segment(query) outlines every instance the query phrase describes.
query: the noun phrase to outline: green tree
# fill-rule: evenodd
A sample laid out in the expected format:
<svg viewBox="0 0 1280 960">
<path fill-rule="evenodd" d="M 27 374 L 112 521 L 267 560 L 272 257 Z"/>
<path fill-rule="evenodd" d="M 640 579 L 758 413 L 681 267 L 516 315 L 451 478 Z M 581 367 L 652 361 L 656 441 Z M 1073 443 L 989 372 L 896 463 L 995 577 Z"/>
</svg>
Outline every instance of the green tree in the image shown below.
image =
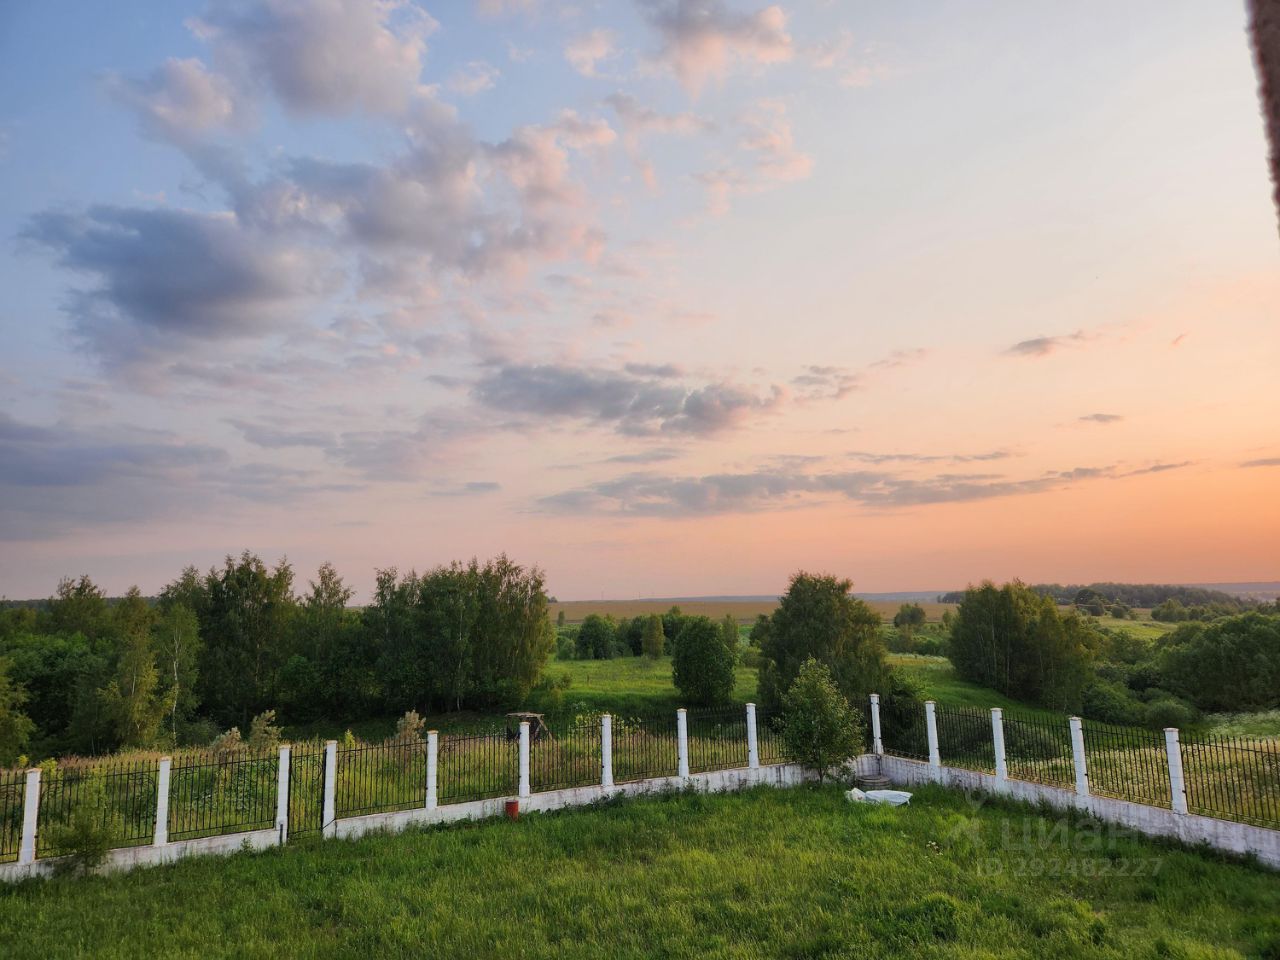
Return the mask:
<svg viewBox="0 0 1280 960">
<path fill-rule="evenodd" d="M 652 613 L 645 622 L 642 645 L 644 655 L 651 659 L 657 659 L 662 656 L 664 648 L 664 635 L 661 617 Z"/>
<path fill-rule="evenodd" d="M 21 710 L 27 700 L 25 689 L 13 682 L 10 675 L 10 661 L 0 657 L 0 765 L 8 766 L 13 765 L 24 751 L 35 728 L 35 723 Z"/>
<path fill-rule="evenodd" d="M 950 657 L 961 677 L 1018 699 L 1036 702 L 1055 709 L 1079 710 L 1083 691 L 1092 676 L 1092 666 L 1103 637 L 1075 612 L 1062 616 L 1051 597 L 1039 594 L 1016 580 L 998 588 L 989 581 L 966 591 L 951 630 Z"/>
<path fill-rule="evenodd" d="M 1164 687 L 1187 698 L 1203 711 L 1267 710 L 1280 707 L 1280 617 L 1251 612 L 1221 619 L 1208 624 L 1192 623 L 1181 626 L 1158 641 L 1159 651 L 1156 661 Z"/>
<path fill-rule="evenodd" d="M 80 633 L 93 642 L 108 632 L 109 609 L 104 592 L 94 585 L 87 575 L 82 575 L 77 579 L 64 578 L 58 584 L 55 596 L 49 600 L 49 616 L 52 632 L 66 634 Z"/>
<path fill-rule="evenodd" d="M 836 685 L 827 666 L 813 658 L 808 658 L 801 666 L 795 679 L 783 696 L 782 738 L 789 757 L 816 772 L 822 781 L 832 767 L 842 764 L 860 751 L 864 736 L 862 715 L 855 711 Z"/>
<path fill-rule="evenodd" d="M 612 618 L 593 613 L 584 618 L 575 641 L 578 659 L 608 659 L 612 657 L 617 634 L 616 625 Z"/>
<path fill-rule="evenodd" d="M 675 645 L 673 656 L 673 682 L 685 700 L 696 705 L 716 705 L 728 702 L 732 695 L 734 684 L 734 663 L 724 642 L 723 635 L 715 623 L 706 617 L 687 617 Z"/>
<path fill-rule="evenodd" d="M 134 586 L 112 610 L 112 619 L 119 634 L 119 647 L 114 676 L 101 692 L 103 708 L 112 726 L 115 742 L 126 747 L 145 748 L 154 745 L 164 716 L 170 711 L 160 684 L 152 641 L 152 629 L 156 614 Z"/>
<path fill-rule="evenodd" d="M 161 604 L 161 611 L 152 629 L 153 646 L 159 677 L 159 687 L 162 697 L 169 709 L 168 722 L 171 736 L 177 741 L 179 725 L 193 717 L 199 705 L 196 688 L 201 647 L 198 618 L 193 610 L 181 603 Z"/>
<path fill-rule="evenodd" d="M 291 635 L 291 621 L 298 607 L 293 592 L 293 570 L 284 558 L 269 569 L 260 558 L 246 550 L 238 559 L 227 556 L 222 570 L 211 570 L 207 576 L 208 609 L 200 624 L 204 643 L 199 666 L 199 685 L 204 705 L 220 723 L 244 723 L 270 705 L 277 671 L 287 658 Z"/>
<path fill-rule="evenodd" d="M 880 633 L 880 617 L 865 603 L 851 596 L 852 581 L 831 576 L 799 572 L 793 576 L 786 593 L 768 621 L 759 621 L 753 632 L 761 648 L 759 695 L 762 706 L 772 711 L 781 708 L 783 695 L 798 675 L 801 667 L 810 657 L 827 666 L 838 688 L 850 702 L 865 703 L 871 692 L 882 692 L 888 685 L 890 673 Z"/>
<path fill-rule="evenodd" d="M 727 614 L 720 622 L 721 635 L 734 665 L 739 660 L 739 642 L 740 636 L 737 622 L 732 615 Z"/>
<path fill-rule="evenodd" d="M 926 622 L 926 614 L 923 608 L 917 603 L 903 603 L 893 618 L 893 625 L 898 628 L 907 628 L 914 629 L 923 626 Z"/>
</svg>

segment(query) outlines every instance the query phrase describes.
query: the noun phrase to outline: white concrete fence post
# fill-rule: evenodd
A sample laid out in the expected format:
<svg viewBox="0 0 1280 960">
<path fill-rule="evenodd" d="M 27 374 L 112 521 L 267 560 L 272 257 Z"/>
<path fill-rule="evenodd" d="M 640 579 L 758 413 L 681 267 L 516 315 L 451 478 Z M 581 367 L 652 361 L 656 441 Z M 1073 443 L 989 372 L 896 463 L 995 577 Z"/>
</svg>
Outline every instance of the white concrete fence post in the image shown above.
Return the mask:
<svg viewBox="0 0 1280 960">
<path fill-rule="evenodd" d="M 689 769 L 687 723 L 687 713 L 685 708 L 678 708 L 677 713 L 677 737 L 678 759 L 678 777 L 683 778 L 688 778 L 690 774 Z"/>
<path fill-rule="evenodd" d="M 530 723 L 523 720 L 520 724 L 519 737 L 519 780 L 518 797 L 523 798 L 530 797 Z"/>
<path fill-rule="evenodd" d="M 325 761 L 323 787 L 322 828 L 322 835 L 326 837 L 332 837 L 337 835 L 336 808 L 337 741 L 330 740 L 325 743 Z"/>
<path fill-rule="evenodd" d="M 153 847 L 164 847 L 168 841 L 168 819 L 171 767 L 171 757 L 166 756 L 160 758 L 158 763 L 157 780 L 156 813 L 153 837 Z"/>
<path fill-rule="evenodd" d="M 1164 729 L 1171 790 L 1171 808 L 1175 814 L 1188 814 L 1189 810 L 1180 746 L 1179 732 L 1177 728 L 1170 727 Z"/>
<path fill-rule="evenodd" d="M 436 809 L 438 802 L 438 731 L 432 730 L 427 732 L 427 747 L 426 790 L 425 809 L 430 810 Z"/>
<path fill-rule="evenodd" d="M 283 845 L 287 842 L 291 759 L 291 746 L 283 743 L 279 748 L 277 783 L 276 814 L 276 825 L 278 836 L 278 844 Z"/>
<path fill-rule="evenodd" d="M 994 706 L 991 710 L 991 718 L 993 741 L 995 773 L 998 780 L 1003 781 L 1008 779 L 1007 759 L 1005 745 L 1002 709 Z"/>
<path fill-rule="evenodd" d="M 608 714 L 603 714 L 600 719 L 601 725 L 601 760 L 602 764 L 601 785 L 606 790 L 614 787 L 612 745 L 612 717 Z"/>
<path fill-rule="evenodd" d="M 884 752 L 883 747 L 880 712 L 880 697 L 878 693 L 871 693 L 870 698 L 870 707 L 873 748 L 873 753 L 877 756 L 882 756 Z"/>
<path fill-rule="evenodd" d="M 39 768 L 32 768 L 27 771 L 24 798 L 24 807 L 23 822 L 18 861 L 21 864 L 32 864 L 36 858 L 36 839 L 41 781 L 41 772 Z"/>
<path fill-rule="evenodd" d="M 754 703 L 746 703 L 746 724 L 748 759 L 748 768 L 753 769 L 758 769 L 760 765 L 759 760 L 756 708 Z"/>
<path fill-rule="evenodd" d="M 1074 765 L 1075 793 L 1082 798 L 1089 796 L 1089 789 L 1083 732 L 1081 718 L 1073 716 L 1069 718 L 1071 741 Z"/>
<path fill-rule="evenodd" d="M 936 705 L 934 701 L 929 700 L 924 703 L 926 714 L 926 728 L 928 748 L 929 765 L 933 770 L 935 776 L 939 776 L 941 772 L 941 762 L 935 711 Z"/>
</svg>

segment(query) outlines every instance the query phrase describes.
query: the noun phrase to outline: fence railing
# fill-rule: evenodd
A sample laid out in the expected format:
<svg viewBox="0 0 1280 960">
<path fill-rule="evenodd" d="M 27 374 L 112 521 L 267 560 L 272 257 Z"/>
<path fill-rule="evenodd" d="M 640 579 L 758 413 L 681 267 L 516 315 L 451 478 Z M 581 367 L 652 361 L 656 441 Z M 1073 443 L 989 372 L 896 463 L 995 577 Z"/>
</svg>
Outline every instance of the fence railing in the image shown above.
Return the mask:
<svg viewBox="0 0 1280 960">
<path fill-rule="evenodd" d="M 747 709 L 690 711 L 652 717 L 580 718 L 565 724 L 520 724 L 520 729 L 422 738 L 394 738 L 379 744 L 298 743 L 267 752 L 198 750 L 172 757 L 133 760 L 75 761 L 31 771 L 0 771 L 0 862 L 25 862 L 70 852 L 76 843 L 71 826 L 105 831 L 111 848 L 139 846 L 271 830 L 284 839 L 331 833 L 340 819 L 546 791 L 746 767 L 783 761 L 784 755 L 775 717 Z M 606 723 L 610 732 L 608 750 L 603 733 Z"/>
<path fill-rule="evenodd" d="M 1280 829 L 1280 741 L 1204 735 L 1184 737 L 1173 727 L 1160 732 L 1035 713 L 900 700 L 883 706 L 874 697 L 870 705 L 882 732 L 884 754 L 1075 790 L 1079 794 L 1091 794 Z"/>
</svg>

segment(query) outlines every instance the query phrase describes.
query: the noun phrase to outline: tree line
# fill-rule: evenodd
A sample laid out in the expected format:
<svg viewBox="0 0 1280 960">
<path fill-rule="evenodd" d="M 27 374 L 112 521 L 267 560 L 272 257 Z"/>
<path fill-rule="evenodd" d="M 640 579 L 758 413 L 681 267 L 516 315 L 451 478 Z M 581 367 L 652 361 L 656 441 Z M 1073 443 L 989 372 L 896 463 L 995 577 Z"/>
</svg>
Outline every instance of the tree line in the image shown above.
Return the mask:
<svg viewBox="0 0 1280 960">
<path fill-rule="evenodd" d="M 1247 612 L 1230 612 L 1208 622 L 1188 622 L 1152 642 L 1090 620 L 1074 610 L 1062 611 L 1051 597 L 1016 581 L 998 587 L 989 582 L 967 589 L 950 624 L 949 655 L 960 676 L 1015 698 L 1109 723 L 1183 727 L 1197 723 L 1202 712 L 1266 710 L 1280 707 L 1280 605 L 1259 604 Z"/>
<path fill-rule="evenodd" d="M 372 602 L 358 610 L 349 606 L 353 593 L 330 563 L 323 565 L 304 590 L 296 590 L 294 570 L 285 559 L 271 566 L 247 551 L 204 573 L 188 566 L 152 600 L 134 588 L 112 603 L 87 576 L 61 581 L 53 597 L 39 607 L 12 605 L 0 611 L 0 762 L 10 762 L 21 752 L 97 754 L 125 747 L 154 747 L 207 742 L 220 731 L 273 708 L 289 721 L 493 707 L 521 702 L 536 681 L 555 644 L 542 571 L 518 565 L 506 557 L 437 567 L 425 573 L 378 570 Z"/>
</svg>

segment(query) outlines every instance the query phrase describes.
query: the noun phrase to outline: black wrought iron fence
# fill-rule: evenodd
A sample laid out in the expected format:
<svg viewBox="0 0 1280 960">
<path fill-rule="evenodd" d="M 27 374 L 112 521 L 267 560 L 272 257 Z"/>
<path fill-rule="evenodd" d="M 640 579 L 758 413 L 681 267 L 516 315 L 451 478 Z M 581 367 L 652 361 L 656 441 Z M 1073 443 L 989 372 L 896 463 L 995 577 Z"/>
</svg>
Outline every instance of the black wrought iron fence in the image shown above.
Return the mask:
<svg viewBox="0 0 1280 960">
<path fill-rule="evenodd" d="M 169 839 L 173 841 L 267 829 L 274 825 L 279 781 L 279 751 L 253 751 L 246 749 L 231 751 L 207 751 L 188 753 L 174 759 L 170 775 L 169 816 Z"/>
<path fill-rule="evenodd" d="M 601 725 L 599 718 L 541 727 L 539 735 L 532 741 L 530 749 L 530 784 L 533 792 L 599 784 L 602 776 Z"/>
<path fill-rule="evenodd" d="M 61 764 L 42 773 L 36 837 L 37 856 L 55 856 L 68 851 L 69 839 L 63 836 L 73 825 L 73 820 L 83 817 L 89 824 L 107 831 L 109 845 L 114 848 L 148 844 L 153 841 L 156 815 L 158 760 L 148 758 L 139 760 L 79 761 Z"/>
<path fill-rule="evenodd" d="M 514 796 L 518 790 L 519 768 L 518 739 L 505 733 L 491 733 L 474 735 L 440 736 L 438 747 L 438 794 L 440 803 L 458 802 L 504 796 Z"/>
<path fill-rule="evenodd" d="M 323 821 L 323 806 L 326 757 L 324 744 L 317 741 L 292 744 L 290 748 L 288 794 L 288 835 L 291 839 L 319 835 L 325 825 Z"/>
<path fill-rule="evenodd" d="M 335 815 L 339 818 L 383 812 L 391 812 L 424 807 L 426 798 L 427 740 L 413 739 L 391 739 L 380 744 L 368 744 L 349 748 L 339 747 L 336 752 Z"/>
<path fill-rule="evenodd" d="M 741 707 L 711 710 L 690 710 L 686 715 L 690 773 L 747 767 L 748 763 L 748 747 L 745 710 Z"/>
<path fill-rule="evenodd" d="M 995 756 L 992 720 L 990 711 L 979 707 L 946 705 L 940 703 L 935 705 L 935 721 L 937 730 L 940 761 L 946 765 L 987 772 L 995 772 Z"/>
<path fill-rule="evenodd" d="M 617 782 L 678 775 L 678 751 L 675 714 L 646 718 L 613 717 L 613 755 L 614 777 Z"/>
<path fill-rule="evenodd" d="M 1075 781 L 1073 757 L 1068 719 L 1064 717 L 1052 719 L 1033 714 L 1024 714 L 1004 710 L 1003 721 L 1006 759 L 1009 776 L 1018 779 L 1060 786 L 1073 786 Z"/>
<path fill-rule="evenodd" d="M 1280 827 L 1280 741 L 1209 735 L 1181 739 L 1181 755 L 1189 812 L 1270 827 Z"/>
<path fill-rule="evenodd" d="M 785 763 L 787 759 L 786 750 L 781 734 L 781 714 L 757 708 L 756 718 L 758 755 L 761 765 Z"/>
<path fill-rule="evenodd" d="M 19 852 L 25 803 L 26 770 L 0 770 L 0 863 L 16 861 Z"/>
<path fill-rule="evenodd" d="M 1092 793 L 1168 808 L 1171 802 L 1168 759 L 1164 735 L 1146 729 L 1114 726 L 1085 719 L 1082 723 L 1088 782 Z"/>
<path fill-rule="evenodd" d="M 882 739 L 885 753 L 910 759 L 928 760 L 928 752 L 925 710 L 923 702 L 906 698 L 885 699 L 881 705 L 882 727 Z"/>
</svg>

